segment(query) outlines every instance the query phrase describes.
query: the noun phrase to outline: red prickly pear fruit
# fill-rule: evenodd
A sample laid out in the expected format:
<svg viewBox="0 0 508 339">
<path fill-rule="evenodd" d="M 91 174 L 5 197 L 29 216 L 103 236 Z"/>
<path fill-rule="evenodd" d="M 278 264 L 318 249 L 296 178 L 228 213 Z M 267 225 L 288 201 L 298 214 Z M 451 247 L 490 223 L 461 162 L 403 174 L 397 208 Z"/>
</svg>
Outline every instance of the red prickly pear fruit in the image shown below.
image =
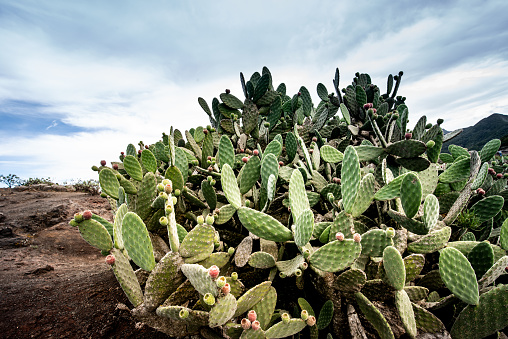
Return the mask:
<svg viewBox="0 0 508 339">
<path fill-rule="evenodd" d="M 241 148 L 243 149 L 240 149 L 240 153 L 245 153 L 245 149 Z"/>
<path fill-rule="evenodd" d="M 221 290 L 224 295 L 226 295 L 230 293 L 231 288 L 229 283 L 226 283 L 222 288 Z"/>
<path fill-rule="evenodd" d="M 212 265 L 209 269 L 208 272 L 211 278 L 214 279 L 218 277 L 219 275 L 220 269 L 216 265 Z"/>
<path fill-rule="evenodd" d="M 105 258 L 105 262 L 109 265 L 113 265 L 115 262 L 115 256 L 111 254 L 109 255 Z"/>
<path fill-rule="evenodd" d="M 149 149 L 149 145 L 145 145 L 145 149 Z"/>
<path fill-rule="evenodd" d="M 283 166 L 284 165 L 283 161 L 279 161 L 279 166 Z"/>
<path fill-rule="evenodd" d="M 213 159 L 211 158 L 213 157 L 209 156 L 208 155 L 207 160 L 211 161 Z"/>
<path fill-rule="evenodd" d="M 489 168 L 488 171 L 488 173 L 492 175 L 496 175 L 496 173 L 494 169 L 493 168 Z"/>
<path fill-rule="evenodd" d="M 315 316 L 310 315 L 307 319 L 306 321 L 307 325 L 311 327 L 315 325 L 316 324 L 316 320 Z"/>
<path fill-rule="evenodd" d="M 412 133 L 406 133 L 405 135 L 405 139 L 408 140 L 412 138 Z"/>
<path fill-rule="evenodd" d="M 312 140 L 313 142 L 317 142 L 318 138 L 317 140 L 317 137 L 313 137 Z"/>
<path fill-rule="evenodd" d="M 482 196 L 486 194 L 485 193 L 484 189 L 480 188 L 479 187 L 476 191 L 477 194 Z"/>
<path fill-rule="evenodd" d="M 337 232 L 336 235 L 336 239 L 339 241 L 343 241 L 344 239 L 345 238 L 343 233 L 339 232 Z"/>
<path fill-rule="evenodd" d="M 249 159 L 247 158 L 249 157 L 243 157 L 242 160 L 244 163 L 247 163 Z"/>
<path fill-rule="evenodd" d="M 363 108 L 366 110 L 370 108 L 370 107 L 369 103 L 367 103 L 363 105 Z"/>
<path fill-rule="evenodd" d="M 89 210 L 87 210 L 83 212 L 83 219 L 86 220 L 90 220 L 92 217 L 92 212 Z"/>
<path fill-rule="evenodd" d="M 124 155 L 126 153 L 122 152 L 121 151 L 121 155 Z"/>
<path fill-rule="evenodd" d="M 243 318 L 241 321 L 241 325 L 244 330 L 248 330 L 251 326 L 251 322 L 246 318 Z"/>
<path fill-rule="evenodd" d="M 208 130 L 207 129 L 203 129 L 203 132 L 206 136 L 208 134 Z"/>
<path fill-rule="evenodd" d="M 107 162 L 105 160 L 101 160 L 100 164 L 102 165 L 100 166 L 106 166 Z"/>
<path fill-rule="evenodd" d="M 259 152 L 256 148 L 253 152 L 254 155 L 257 156 L 259 155 Z"/>
<path fill-rule="evenodd" d="M 138 154 L 141 154 L 143 152 L 140 150 L 138 150 Z"/>
<path fill-rule="evenodd" d="M 113 164 L 112 168 L 115 170 L 118 170 L 119 166 L 118 168 L 118 164 Z"/>
<path fill-rule="evenodd" d="M 256 320 L 253 323 L 252 321 L 252 326 L 251 324 L 253 330 L 256 331 L 260 328 L 260 322 Z"/>
<path fill-rule="evenodd" d="M 255 311 L 254 310 L 250 310 L 248 313 L 247 317 L 249 320 L 249 321 L 253 322 L 257 319 L 257 315 Z"/>
<path fill-rule="evenodd" d="M 312 154 L 313 154 L 313 149 L 309 149 L 309 153 Z"/>
<path fill-rule="evenodd" d="M 353 240 L 358 243 L 362 242 L 361 241 L 361 235 L 359 233 L 355 233 L 353 236 Z"/>
<path fill-rule="evenodd" d="M 496 177 L 499 179 L 501 179 L 503 176 L 503 174 L 501 173 L 497 173 Z"/>
<path fill-rule="evenodd" d="M 298 92 L 298 96 L 301 96 L 301 92 Z"/>
<path fill-rule="evenodd" d="M 225 90 L 226 94 L 230 94 L 231 90 L 230 92 L 230 89 L 227 89 Z"/>
</svg>

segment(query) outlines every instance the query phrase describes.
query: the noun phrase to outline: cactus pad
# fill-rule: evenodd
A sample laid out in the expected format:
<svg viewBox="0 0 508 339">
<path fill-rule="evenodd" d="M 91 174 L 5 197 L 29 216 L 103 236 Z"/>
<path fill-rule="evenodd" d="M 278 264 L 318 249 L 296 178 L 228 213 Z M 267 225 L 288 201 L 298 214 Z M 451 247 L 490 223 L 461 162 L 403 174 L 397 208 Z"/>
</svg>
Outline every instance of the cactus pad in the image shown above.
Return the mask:
<svg viewBox="0 0 508 339">
<path fill-rule="evenodd" d="M 351 239 L 346 239 L 341 241 L 336 240 L 325 245 L 320 248 L 309 257 L 309 262 L 318 269 L 328 272 L 335 272 L 349 267 L 359 256 L 362 250 L 362 246 L 357 242 Z"/>
<path fill-rule="evenodd" d="M 451 235 L 451 227 L 445 227 L 441 229 L 430 233 L 424 236 L 420 239 L 409 244 L 408 245 L 407 249 L 409 252 L 418 253 L 424 254 L 431 253 L 444 247 L 448 241 Z"/>
<path fill-rule="evenodd" d="M 417 329 L 414 312 L 412 306 L 412 304 L 405 290 L 402 289 L 395 292 L 395 304 L 399 312 L 402 322 L 403 326 L 407 333 L 411 338 L 415 338 L 417 334 Z"/>
<path fill-rule="evenodd" d="M 112 267 L 114 274 L 123 290 L 134 307 L 136 307 L 143 303 L 143 293 L 137 278 L 130 264 L 128 259 L 119 249 L 113 248 L 110 253 L 115 256 L 115 261 Z"/>
<path fill-rule="evenodd" d="M 267 339 L 283 338 L 291 336 L 300 332 L 307 326 L 305 321 L 299 318 L 290 319 L 288 323 L 280 322 L 275 324 L 265 331 L 265 335 Z"/>
<path fill-rule="evenodd" d="M 257 268 L 264 269 L 274 267 L 276 262 L 275 258 L 270 254 L 265 252 L 255 252 L 251 254 L 248 262 L 250 266 Z"/>
<path fill-rule="evenodd" d="M 252 233 L 264 239 L 279 242 L 287 241 L 292 239 L 293 235 L 291 231 L 270 215 L 245 207 L 241 207 L 238 211 L 238 216 L 242 224 Z"/>
<path fill-rule="evenodd" d="M 113 247 L 113 243 L 110 235 L 106 228 L 99 222 L 93 219 L 84 220 L 78 224 L 79 231 L 82 237 L 91 245 L 103 251 L 110 251 Z"/>
<path fill-rule="evenodd" d="M 329 145 L 323 145 L 320 150 L 320 154 L 323 161 L 330 163 L 337 163 L 343 160 L 344 155 L 339 151 L 335 148 Z"/>
<path fill-rule="evenodd" d="M 393 239 L 386 234 L 386 231 L 378 229 L 372 229 L 362 235 L 361 242 L 362 254 L 371 256 L 372 257 L 381 257 L 385 248 L 388 246 L 393 246 Z"/>
<path fill-rule="evenodd" d="M 460 299 L 465 302 L 472 305 L 478 305 L 479 301 L 479 296 L 478 285 L 476 279 L 475 272 L 467 259 L 461 252 L 453 248 L 449 247 L 441 250 L 439 261 L 439 272 L 443 281 L 450 291 Z"/>
<path fill-rule="evenodd" d="M 147 271 L 151 271 L 155 266 L 155 261 L 153 251 L 153 247 L 146 226 L 140 217 L 136 214 L 132 212 L 125 213 L 122 223 L 122 236 L 124 243 L 124 245 L 131 259 L 140 267 Z"/>
<path fill-rule="evenodd" d="M 374 327 L 382 339 L 394 339 L 393 333 L 388 323 L 384 317 L 381 313 L 361 292 L 357 292 L 355 295 L 356 300 L 362 312 L 369 321 Z"/>
<path fill-rule="evenodd" d="M 240 315 L 250 310 L 255 305 L 262 300 L 265 296 L 270 290 L 271 285 L 271 281 L 266 281 L 253 287 L 244 293 L 237 301 L 237 308 L 234 314 L 235 317 Z"/>
<path fill-rule="evenodd" d="M 485 242 L 481 242 L 473 248 L 467 256 L 467 258 L 474 270 L 476 275 L 477 280 L 483 277 L 484 274 L 491 268 L 494 263 L 494 253 L 489 243 Z"/>
<path fill-rule="evenodd" d="M 213 250 L 213 245 L 210 252 L 210 248 L 214 242 L 215 232 L 212 226 L 206 225 L 202 225 L 196 225 L 185 237 L 182 242 L 180 248 L 180 254 L 185 258 L 189 257 L 193 257 L 205 252 L 207 253 L 207 256 L 211 254 Z"/>
<path fill-rule="evenodd" d="M 118 199 L 119 197 L 118 193 L 120 184 L 117 179 L 115 173 L 111 169 L 107 168 L 103 168 L 99 174 L 99 181 L 102 191 L 114 199 Z"/>
<path fill-rule="evenodd" d="M 182 264 L 181 269 L 182 273 L 188 278 L 194 288 L 202 295 L 209 293 L 216 297 L 218 293 L 216 283 L 212 279 L 209 274 L 207 269 L 202 266 L 198 264 Z"/>
<path fill-rule="evenodd" d="M 344 156 L 342 168 L 342 193 L 344 210 L 348 213 L 351 213 L 354 203 L 356 199 L 356 195 L 360 184 L 360 165 L 358 155 L 355 150 L 353 146 L 348 146 L 345 151 Z"/>
<path fill-rule="evenodd" d="M 385 271 L 386 275 L 391 286 L 398 290 L 402 290 L 404 287 L 406 276 L 404 262 L 399 252 L 395 247 L 391 246 L 387 246 L 383 252 L 383 264 Z"/>
<path fill-rule="evenodd" d="M 209 325 L 211 328 L 223 325 L 232 318 L 236 310 L 237 306 L 237 302 L 235 297 L 231 294 L 228 294 L 223 297 L 218 299 L 214 306 L 212 308 L 209 313 Z"/>
<path fill-rule="evenodd" d="M 128 175 L 132 178 L 137 181 L 142 181 L 143 177 L 143 172 L 140 164 L 136 156 L 128 155 L 123 159 L 124 168 Z"/>
<path fill-rule="evenodd" d="M 408 173 L 404 178 L 401 184 L 400 191 L 400 197 L 403 209 L 405 213 L 408 218 L 413 218 L 418 211 L 421 202 L 422 194 L 422 189 L 421 184 L 417 175 L 412 173 Z"/>
<path fill-rule="evenodd" d="M 295 242 L 298 246 L 302 247 L 306 245 L 309 241 L 312 235 L 314 224 L 314 216 L 313 212 L 309 209 L 302 212 L 296 220 L 294 234 Z"/>
<path fill-rule="evenodd" d="M 233 171 L 227 163 L 223 165 L 221 173 L 222 174 L 221 179 L 222 187 L 227 199 L 229 203 L 237 209 L 241 208 L 241 196 L 236 179 Z"/>
<path fill-rule="evenodd" d="M 257 319 L 260 323 L 261 329 L 266 329 L 270 322 L 276 306 L 277 298 L 277 293 L 275 287 L 270 287 L 269 291 L 266 294 L 261 301 L 254 305 L 252 309 L 257 313 Z"/>
</svg>

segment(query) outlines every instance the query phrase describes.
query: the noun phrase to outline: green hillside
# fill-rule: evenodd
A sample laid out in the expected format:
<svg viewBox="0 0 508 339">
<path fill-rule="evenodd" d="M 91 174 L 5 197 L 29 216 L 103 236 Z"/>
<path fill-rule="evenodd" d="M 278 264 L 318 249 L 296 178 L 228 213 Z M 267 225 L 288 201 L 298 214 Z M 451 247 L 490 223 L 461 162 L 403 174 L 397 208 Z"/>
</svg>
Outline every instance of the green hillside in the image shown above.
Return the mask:
<svg viewBox="0 0 508 339">
<path fill-rule="evenodd" d="M 473 126 L 464 128 L 462 133 L 458 136 L 447 142 L 443 146 L 443 152 L 447 152 L 448 148 L 448 145 L 453 144 L 462 146 L 470 150 L 475 150 L 479 151 L 485 143 L 494 138 L 503 139 L 508 139 L 508 115 L 498 114 L 500 113 L 495 113 L 481 120 Z"/>
</svg>

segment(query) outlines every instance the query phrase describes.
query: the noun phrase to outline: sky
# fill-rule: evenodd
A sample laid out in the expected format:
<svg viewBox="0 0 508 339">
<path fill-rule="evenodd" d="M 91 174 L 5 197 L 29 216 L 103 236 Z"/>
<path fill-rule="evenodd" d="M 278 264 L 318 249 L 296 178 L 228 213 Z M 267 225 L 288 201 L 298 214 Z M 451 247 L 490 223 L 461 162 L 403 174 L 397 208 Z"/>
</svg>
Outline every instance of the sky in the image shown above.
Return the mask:
<svg viewBox="0 0 508 339">
<path fill-rule="evenodd" d="M 405 71 L 398 94 L 407 97 L 411 127 L 423 114 L 433 123 L 439 118 L 445 119 L 443 129 L 450 130 L 471 126 L 493 113 L 508 114 L 508 0 L 417 1 L 382 0 L 376 1 L 249 1 L 134 1 L 0 0 L 0 174 L 15 174 L 22 178 L 49 178 L 58 183 L 99 178 L 90 168 L 102 160 L 115 161 L 129 143 L 154 143 L 173 126 L 181 131 L 209 123 L 208 117 L 198 104 L 197 98 L 202 97 L 211 105 L 212 99 L 228 89 L 239 98 L 243 98 L 239 75 L 241 71 L 247 77 L 266 66 L 270 69 L 275 86 L 284 81 L 291 96 L 303 85 L 311 92 L 315 107 L 319 102 L 315 86 L 322 82 L 332 93 L 335 68 L 341 69 L 341 89 L 351 82 L 355 72 L 368 73 L 383 93 L 388 75 Z"/>
</svg>

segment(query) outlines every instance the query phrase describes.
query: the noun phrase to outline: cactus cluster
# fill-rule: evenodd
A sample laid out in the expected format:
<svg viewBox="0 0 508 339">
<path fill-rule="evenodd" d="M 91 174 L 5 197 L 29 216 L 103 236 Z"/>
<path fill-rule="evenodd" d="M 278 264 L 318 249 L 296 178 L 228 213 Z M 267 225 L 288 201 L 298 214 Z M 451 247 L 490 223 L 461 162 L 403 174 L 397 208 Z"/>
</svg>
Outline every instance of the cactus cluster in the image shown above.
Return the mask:
<svg viewBox="0 0 508 339">
<path fill-rule="evenodd" d="M 282 338 L 298 334 L 308 338 L 353 336 L 362 337 L 373 334 L 383 338 L 449 335 L 459 338 L 480 338 L 497 332 L 508 326 L 506 274 L 508 242 L 508 158 L 499 153 L 500 140 L 490 140 L 479 152 L 452 145 L 445 151 L 441 146 L 461 131 L 443 134 L 440 121 L 431 125 L 423 115 L 412 130 L 408 130 L 408 108 L 403 97 L 397 95 L 403 73 L 388 77 L 387 91 L 383 95 L 367 74 L 356 73 L 352 83 L 340 90 L 338 68 L 333 81 L 334 94 L 321 83 L 316 86 L 320 102 L 315 106 L 309 91 L 303 86 L 293 97 L 287 94 L 284 82 L 275 88 L 270 71 L 266 67 L 247 81 L 241 73 L 243 101 L 227 90 L 210 103 L 199 97 L 198 103 L 210 118 L 210 125 L 183 132 L 173 128 L 154 144 L 130 144 L 117 161 L 93 168 L 98 171 L 102 195 L 109 200 L 116 215 L 112 223 L 88 211 L 75 216 L 71 222 L 87 242 L 101 250 L 132 305 L 132 314 L 140 321 L 172 336 L 199 334 L 204 337 L 250 338 Z"/>
</svg>

